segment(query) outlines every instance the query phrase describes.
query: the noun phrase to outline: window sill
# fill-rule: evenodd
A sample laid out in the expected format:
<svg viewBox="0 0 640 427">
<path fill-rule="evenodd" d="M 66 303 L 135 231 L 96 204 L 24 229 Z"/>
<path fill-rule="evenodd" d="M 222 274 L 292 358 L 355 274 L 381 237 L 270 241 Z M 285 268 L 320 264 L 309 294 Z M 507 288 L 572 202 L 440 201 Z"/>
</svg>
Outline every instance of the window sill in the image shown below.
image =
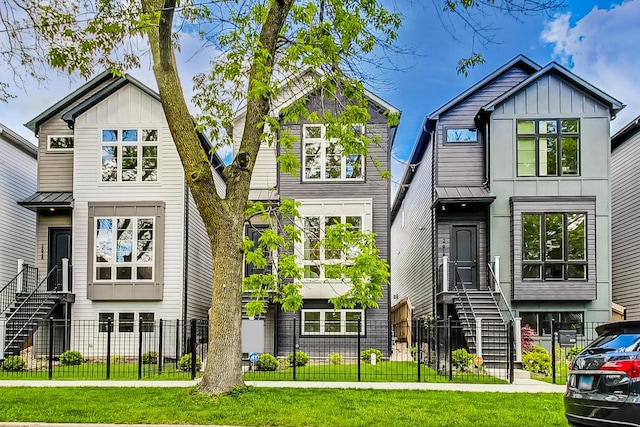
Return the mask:
<svg viewBox="0 0 640 427">
<path fill-rule="evenodd" d="M 124 283 L 108 282 L 94 282 L 87 284 L 87 299 L 96 301 L 137 300 L 152 300 L 159 301 L 163 299 L 163 284 L 151 282 Z"/>
</svg>

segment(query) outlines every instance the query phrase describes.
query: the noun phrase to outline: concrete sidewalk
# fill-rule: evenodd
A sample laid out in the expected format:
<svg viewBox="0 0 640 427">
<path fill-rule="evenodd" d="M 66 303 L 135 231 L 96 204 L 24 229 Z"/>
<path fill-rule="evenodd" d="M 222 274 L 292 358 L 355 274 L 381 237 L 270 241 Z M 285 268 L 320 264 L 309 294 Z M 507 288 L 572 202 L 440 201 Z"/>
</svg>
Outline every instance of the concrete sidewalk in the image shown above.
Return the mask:
<svg viewBox="0 0 640 427">
<path fill-rule="evenodd" d="M 351 389 L 429 390 L 468 392 L 538 393 L 564 393 L 566 387 L 562 385 L 555 385 L 540 381 L 529 379 L 520 379 L 516 378 L 513 384 L 481 384 L 397 382 L 319 382 L 297 381 L 244 381 L 247 386 L 274 388 L 328 388 Z M 199 379 L 192 381 L 101 381 L 25 380 L 0 380 L 0 387 L 193 387 L 198 384 Z"/>
</svg>

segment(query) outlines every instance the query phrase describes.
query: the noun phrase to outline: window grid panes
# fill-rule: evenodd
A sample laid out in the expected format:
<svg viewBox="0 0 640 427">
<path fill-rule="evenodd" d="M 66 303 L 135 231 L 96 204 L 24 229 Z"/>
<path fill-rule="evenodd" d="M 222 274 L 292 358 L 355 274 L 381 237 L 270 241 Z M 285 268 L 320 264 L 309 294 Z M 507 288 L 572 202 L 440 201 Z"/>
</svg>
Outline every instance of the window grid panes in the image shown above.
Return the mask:
<svg viewBox="0 0 640 427">
<path fill-rule="evenodd" d="M 578 119 L 548 119 L 544 120 L 517 120 L 517 175 L 521 177 L 546 176 L 580 176 L 580 132 Z"/>
<path fill-rule="evenodd" d="M 101 133 L 101 182 L 150 182 L 157 181 L 158 175 L 158 129 L 104 129 Z"/>
<path fill-rule="evenodd" d="M 327 334 L 338 335 L 358 335 L 358 323 L 360 318 L 361 334 L 365 331 L 364 310 L 340 310 L 336 311 L 329 309 L 309 309 L 307 310 L 302 310 L 302 331 L 303 335 L 323 335 Z"/>
<path fill-rule="evenodd" d="M 522 213 L 522 280 L 587 280 L 586 213 L 575 212 L 577 213 Z"/>
<path fill-rule="evenodd" d="M 583 334 L 584 328 L 583 312 L 520 312 L 521 323 L 523 327 L 528 327 L 534 330 L 538 336 L 547 336 L 551 334 L 551 322 L 555 321 L 555 330 L 575 330 L 579 334 Z"/>
<path fill-rule="evenodd" d="M 117 217 L 115 218 L 95 218 L 95 263 L 94 280 L 99 281 L 153 281 L 154 249 L 154 218 L 131 218 Z"/>
<path fill-rule="evenodd" d="M 363 217 L 356 215 L 328 215 L 326 216 L 307 216 L 303 218 L 303 254 L 302 259 L 305 279 L 341 279 L 337 270 L 336 265 L 347 258 L 347 254 L 343 253 L 343 246 L 333 247 L 328 243 L 322 244 L 331 227 L 340 224 L 344 224 L 350 232 L 361 232 L 363 229 Z"/>
<path fill-rule="evenodd" d="M 57 150 L 72 150 L 74 147 L 74 136 L 48 136 L 48 150 L 56 151 Z"/>
<path fill-rule="evenodd" d="M 339 141 L 333 140 L 328 140 L 325 136 L 325 125 L 315 124 L 313 125 L 304 125 L 303 130 L 303 178 L 305 181 L 324 180 L 328 181 L 337 180 L 364 180 L 364 157 L 360 154 L 352 154 L 344 155 L 342 146 Z M 356 137 L 364 135 L 364 125 L 354 125 L 353 129 Z"/>
</svg>

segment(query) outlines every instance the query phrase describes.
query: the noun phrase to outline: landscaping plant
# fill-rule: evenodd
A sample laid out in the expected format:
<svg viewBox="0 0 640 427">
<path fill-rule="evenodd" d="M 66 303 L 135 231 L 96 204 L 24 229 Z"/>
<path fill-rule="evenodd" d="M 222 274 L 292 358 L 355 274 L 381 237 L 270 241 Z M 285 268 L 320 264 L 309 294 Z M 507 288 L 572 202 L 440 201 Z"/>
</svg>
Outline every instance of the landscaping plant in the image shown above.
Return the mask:
<svg viewBox="0 0 640 427">
<path fill-rule="evenodd" d="M 295 352 L 295 366 L 299 367 L 300 366 L 304 366 L 308 364 L 309 360 L 309 355 L 305 352 L 301 350 L 299 350 Z M 292 353 L 287 356 L 287 362 L 289 366 L 294 366 L 294 354 Z"/>
<path fill-rule="evenodd" d="M 461 349 L 454 350 L 451 355 L 452 363 L 454 367 L 461 371 L 470 371 L 473 367 L 474 354 L 469 353 L 465 348 L 459 348 Z"/>
<path fill-rule="evenodd" d="M 269 353 L 262 353 L 259 357 L 256 363 L 256 371 L 274 371 L 278 369 L 279 363 L 276 357 Z"/>
<path fill-rule="evenodd" d="M 158 352 L 154 351 L 150 351 L 145 353 L 142 355 L 142 363 L 147 365 L 152 364 L 157 364 L 158 362 Z"/>
<path fill-rule="evenodd" d="M 179 370 L 183 371 L 187 371 L 191 370 L 192 362 L 192 357 L 191 353 L 188 353 L 184 355 L 179 359 L 178 366 Z M 202 364 L 201 359 L 199 355 L 196 355 L 196 371 L 200 371 L 202 367 Z"/>
<path fill-rule="evenodd" d="M 341 354 L 336 352 L 332 353 L 330 353 L 328 359 L 329 357 L 329 363 L 332 365 L 341 365 L 343 362 L 343 358 Z"/>
<path fill-rule="evenodd" d="M 361 360 L 370 363 L 371 361 L 371 356 L 372 354 L 376 354 L 376 359 L 378 362 L 382 361 L 382 352 L 379 350 L 374 348 L 370 348 L 365 350 L 361 351 L 360 356 Z"/>
<path fill-rule="evenodd" d="M 21 371 L 25 369 L 26 364 L 23 358 L 18 355 L 13 355 L 15 356 L 10 356 L 5 359 L 2 363 L 2 369 L 6 371 L 10 371 L 14 372 Z"/>
<path fill-rule="evenodd" d="M 61 365 L 66 366 L 80 365 L 85 361 L 82 355 L 79 351 L 71 350 L 67 350 L 60 355 L 59 360 Z"/>
<path fill-rule="evenodd" d="M 521 327 L 521 344 L 522 352 L 529 352 L 533 350 L 534 343 L 536 335 L 536 331 L 528 326 Z"/>
<path fill-rule="evenodd" d="M 550 353 L 543 347 L 536 344 L 531 351 L 524 353 L 522 357 L 523 367 L 526 370 L 533 373 L 539 373 L 547 375 L 551 367 L 552 362 Z"/>
</svg>

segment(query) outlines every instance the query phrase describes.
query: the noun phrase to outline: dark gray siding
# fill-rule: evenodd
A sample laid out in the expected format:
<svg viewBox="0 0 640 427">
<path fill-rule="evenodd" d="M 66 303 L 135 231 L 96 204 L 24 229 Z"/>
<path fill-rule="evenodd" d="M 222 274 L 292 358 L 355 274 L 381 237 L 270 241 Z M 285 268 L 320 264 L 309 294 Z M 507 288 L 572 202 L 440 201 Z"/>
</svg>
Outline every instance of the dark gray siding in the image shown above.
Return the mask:
<svg viewBox="0 0 640 427">
<path fill-rule="evenodd" d="M 529 300 L 546 301 L 562 301 L 595 300 L 597 296 L 596 291 L 596 232 L 595 197 L 515 197 L 511 199 L 512 213 L 512 229 L 513 261 L 512 266 L 513 286 L 512 299 L 519 301 Z M 530 212 L 587 212 L 587 281 L 536 281 L 522 281 L 522 213 Z"/>
<path fill-rule="evenodd" d="M 636 133 L 612 153 L 611 161 L 612 219 L 612 288 L 613 302 L 623 305 L 627 310 L 628 319 L 640 319 L 640 284 L 637 263 L 640 258 L 640 205 L 637 200 L 640 192 L 640 133 Z"/>
<path fill-rule="evenodd" d="M 480 108 L 510 89 L 528 77 L 527 73 L 519 68 L 515 67 L 451 110 L 441 115 L 438 122 L 437 131 L 437 174 L 436 185 L 480 185 L 486 181 L 486 162 L 483 129 L 479 129 L 478 143 L 465 143 L 445 144 L 446 138 L 445 129 L 450 128 L 476 128 L 475 118 Z"/>
</svg>

